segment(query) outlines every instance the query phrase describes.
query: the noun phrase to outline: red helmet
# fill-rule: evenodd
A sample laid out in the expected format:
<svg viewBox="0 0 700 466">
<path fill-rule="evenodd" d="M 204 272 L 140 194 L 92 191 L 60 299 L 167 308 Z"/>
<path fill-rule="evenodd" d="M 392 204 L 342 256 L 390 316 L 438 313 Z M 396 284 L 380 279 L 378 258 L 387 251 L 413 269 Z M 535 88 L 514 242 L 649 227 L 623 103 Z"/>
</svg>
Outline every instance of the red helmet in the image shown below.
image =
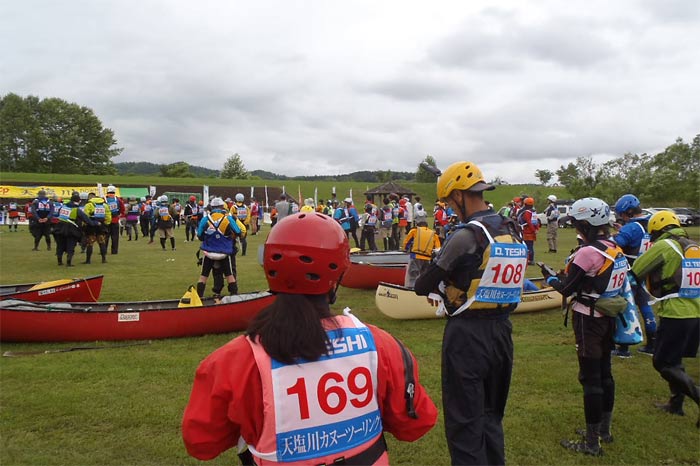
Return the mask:
<svg viewBox="0 0 700 466">
<path fill-rule="evenodd" d="M 192 194 L 189 198 L 189 200 L 193 202 L 194 201 L 196 201 L 196 197 L 193 195 Z"/>
<path fill-rule="evenodd" d="M 330 217 L 319 213 L 304 212 L 289 216 L 278 222 L 271 231 L 265 243 L 263 265 L 268 283 L 271 291 L 294 294 L 324 294 L 335 288 L 338 281 L 349 266 L 349 245 L 348 240 L 341 226 Z"/>
</svg>

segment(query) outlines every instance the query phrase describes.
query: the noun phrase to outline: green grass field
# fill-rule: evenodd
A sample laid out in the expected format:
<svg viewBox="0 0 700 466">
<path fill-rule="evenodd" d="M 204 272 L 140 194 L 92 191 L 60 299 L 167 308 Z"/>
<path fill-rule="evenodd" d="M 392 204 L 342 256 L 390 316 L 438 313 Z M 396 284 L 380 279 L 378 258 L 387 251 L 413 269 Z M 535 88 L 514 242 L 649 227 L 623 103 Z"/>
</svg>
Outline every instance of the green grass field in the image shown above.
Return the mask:
<svg viewBox="0 0 700 466">
<path fill-rule="evenodd" d="M 205 356 L 237 334 L 226 334 L 192 338 L 153 341 L 151 345 L 105 350 L 48 354 L 19 358 L 0 358 L 0 464 L 5 465 L 184 465 L 198 463 L 184 452 L 179 425 L 196 367 Z M 666 400 L 668 388 L 651 366 L 651 358 L 639 354 L 627 360 L 615 359 L 613 369 L 618 390 L 613 425 L 614 443 L 605 447 L 605 457 L 592 458 L 570 453 L 559 446 L 560 439 L 572 435 L 575 428 L 583 426 L 582 393 L 577 380 L 577 366 L 571 328 L 565 328 L 558 309 L 543 312 L 513 316 L 515 351 L 514 371 L 505 422 L 507 458 L 510 464 L 627 464 L 700 464 L 700 436 L 694 425 L 699 412 L 694 404 L 686 403 L 686 417 L 675 417 L 656 411 L 651 402 Z M 106 276 L 101 301 L 179 298 L 199 274 L 194 255 L 199 243 L 184 243 L 184 229 L 176 230 L 177 251 L 162 252 L 157 242 L 149 246 L 142 238 L 128 243 L 122 236 L 119 255 L 108 257 L 108 264 L 81 265 L 82 256 L 76 255 L 76 268 L 57 267 L 55 257 L 42 243 L 40 252 L 31 252 L 32 240 L 24 226 L 19 233 L 8 233 L 5 226 L 0 227 L 0 283 L 18 283 L 102 274 Z M 443 320 L 397 321 L 385 317 L 374 307 L 374 292 L 341 288 L 335 310 L 349 305 L 360 319 L 378 325 L 405 341 L 419 360 L 422 382 L 440 409 L 440 351 Z M 416 443 L 401 443 L 388 436 L 392 464 L 440 465 L 449 463 L 441 417 L 433 430 Z M 256 251 L 268 232 L 267 226 L 261 235 L 250 237 L 247 257 L 237 257 L 241 292 L 266 289 L 262 268 L 257 263 Z M 573 230 L 560 230 L 559 254 L 548 254 L 543 231 L 537 244 L 537 259 L 558 267 L 574 243 Z M 1 344 L 1 351 L 35 350 L 68 347 L 76 344 Z M 210 464 L 230 465 L 238 463 L 233 453 L 228 451 Z M 698 381 L 700 366 L 697 359 L 685 360 L 688 372 Z M 700 237 L 700 228 L 695 227 L 692 236 Z M 528 275 L 537 276 L 537 270 L 531 269 Z"/>
</svg>

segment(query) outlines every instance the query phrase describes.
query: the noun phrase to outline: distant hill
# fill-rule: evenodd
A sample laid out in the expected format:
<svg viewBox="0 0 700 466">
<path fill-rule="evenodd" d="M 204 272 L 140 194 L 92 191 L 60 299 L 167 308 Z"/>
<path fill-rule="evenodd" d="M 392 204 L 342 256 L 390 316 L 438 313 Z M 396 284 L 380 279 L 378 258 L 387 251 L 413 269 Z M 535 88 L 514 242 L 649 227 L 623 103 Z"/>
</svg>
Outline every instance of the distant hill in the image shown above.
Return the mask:
<svg viewBox="0 0 700 466">
<path fill-rule="evenodd" d="M 160 176 L 162 167 L 167 164 L 158 164 L 147 162 L 123 162 L 114 164 L 119 175 L 145 175 Z M 203 167 L 190 165 L 190 172 L 196 177 L 201 177 L 205 178 L 210 177 L 219 177 L 219 171 Z"/>
<path fill-rule="evenodd" d="M 296 176 L 292 177 L 263 170 L 254 170 L 249 173 L 251 177 L 263 180 L 277 180 L 316 181 L 351 181 L 371 183 L 380 183 L 386 180 L 405 181 L 415 181 L 415 172 L 377 171 L 359 171 L 347 174 L 339 175 L 330 175 Z M 114 164 L 119 175 L 130 176 L 161 176 L 161 168 L 167 164 L 159 164 L 148 162 L 123 162 Z M 195 177 L 201 178 L 219 177 L 220 171 L 203 167 L 190 165 L 190 171 Z"/>
</svg>

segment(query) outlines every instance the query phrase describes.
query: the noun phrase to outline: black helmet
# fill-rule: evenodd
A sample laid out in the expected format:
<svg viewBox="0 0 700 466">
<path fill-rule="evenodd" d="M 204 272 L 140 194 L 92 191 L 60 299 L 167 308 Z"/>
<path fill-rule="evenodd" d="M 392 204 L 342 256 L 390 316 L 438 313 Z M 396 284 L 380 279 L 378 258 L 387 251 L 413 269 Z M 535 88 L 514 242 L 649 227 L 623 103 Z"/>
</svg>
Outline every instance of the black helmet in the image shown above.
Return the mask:
<svg viewBox="0 0 700 466">
<path fill-rule="evenodd" d="M 80 202 L 80 193 L 76 191 L 73 191 L 71 195 L 71 201 L 74 202 Z"/>
</svg>

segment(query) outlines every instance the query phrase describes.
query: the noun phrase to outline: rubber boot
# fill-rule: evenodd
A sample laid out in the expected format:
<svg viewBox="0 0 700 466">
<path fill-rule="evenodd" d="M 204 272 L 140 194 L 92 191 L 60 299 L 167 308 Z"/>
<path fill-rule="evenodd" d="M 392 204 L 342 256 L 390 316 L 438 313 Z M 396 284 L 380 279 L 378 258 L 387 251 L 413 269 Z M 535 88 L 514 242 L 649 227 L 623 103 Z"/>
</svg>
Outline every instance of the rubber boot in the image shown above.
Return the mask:
<svg viewBox="0 0 700 466">
<path fill-rule="evenodd" d="M 242 243 L 242 256 L 244 256 L 246 255 L 247 247 L 247 241 L 244 243 Z"/>
<path fill-rule="evenodd" d="M 52 250 L 51 247 L 51 241 L 49 240 L 46 241 L 47 247 L 47 251 L 51 251 Z"/>
<path fill-rule="evenodd" d="M 166 249 L 166 239 L 164 238 L 160 238 L 160 243 L 163 251 L 167 250 Z"/>
<path fill-rule="evenodd" d="M 238 286 L 237 282 L 233 282 L 228 284 L 228 290 L 230 295 L 237 295 L 238 293 Z"/>
<path fill-rule="evenodd" d="M 204 298 L 204 294 L 206 283 L 198 282 L 196 286 L 197 290 L 197 294 L 198 294 L 200 298 Z"/>
<path fill-rule="evenodd" d="M 672 393 L 668 403 L 655 403 L 655 407 L 661 410 L 670 414 L 680 416 L 684 416 L 683 406 L 685 395 L 682 393 Z"/>
<path fill-rule="evenodd" d="M 170 238 L 171 248 L 174 252 L 176 250 L 175 243 L 175 239 L 176 238 L 172 237 Z"/>
<path fill-rule="evenodd" d="M 107 262 L 106 257 L 106 253 L 102 253 L 104 254 L 101 254 L 102 259 L 102 263 L 106 263 Z"/>
<path fill-rule="evenodd" d="M 74 254 L 69 254 L 67 255 L 67 259 L 66 266 L 69 267 L 73 267 L 72 261 L 73 255 Z"/>
<path fill-rule="evenodd" d="M 57 264 L 60 266 L 64 265 L 63 264 L 62 260 L 62 256 L 58 256 L 57 254 Z"/>
<path fill-rule="evenodd" d="M 592 456 L 602 456 L 603 451 L 600 445 L 600 424 L 587 424 L 584 437 L 574 440 L 563 440 L 560 442 L 563 447 L 570 450 Z"/>
<path fill-rule="evenodd" d="M 387 251 L 388 249 L 388 238 L 384 237 L 386 238 L 383 238 L 383 241 L 384 251 Z"/>
<path fill-rule="evenodd" d="M 644 354 L 653 356 L 654 352 L 655 344 L 655 334 L 648 334 L 647 337 L 647 344 L 644 346 L 638 349 L 638 352 Z"/>
<path fill-rule="evenodd" d="M 86 260 L 82 263 L 86 264 L 90 264 L 91 262 L 91 257 L 93 252 L 92 247 L 88 247 L 90 248 L 86 248 Z"/>
</svg>

